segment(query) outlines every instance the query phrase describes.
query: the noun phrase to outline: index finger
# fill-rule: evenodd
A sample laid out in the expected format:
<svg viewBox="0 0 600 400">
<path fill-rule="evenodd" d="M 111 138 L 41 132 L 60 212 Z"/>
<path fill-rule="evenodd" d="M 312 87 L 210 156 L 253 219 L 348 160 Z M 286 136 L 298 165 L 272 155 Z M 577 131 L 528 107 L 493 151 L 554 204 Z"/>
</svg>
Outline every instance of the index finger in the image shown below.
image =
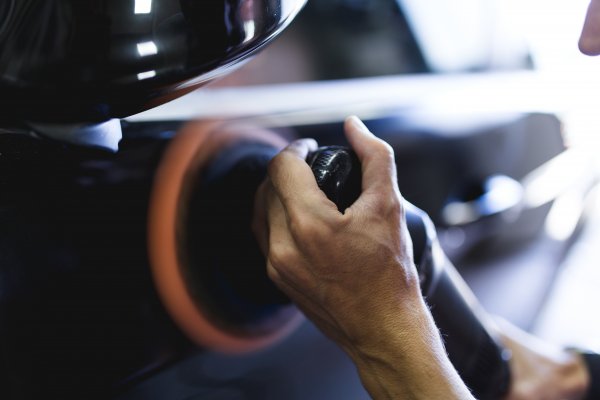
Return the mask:
<svg viewBox="0 0 600 400">
<path fill-rule="evenodd" d="M 315 202 L 327 200 L 324 194 L 319 188 L 313 173 L 306 161 L 309 152 L 317 149 L 317 143 L 311 139 L 301 139 L 291 143 L 272 159 L 269 165 L 268 174 L 273 186 L 285 208 L 289 210 L 293 206 L 309 206 Z"/>
</svg>

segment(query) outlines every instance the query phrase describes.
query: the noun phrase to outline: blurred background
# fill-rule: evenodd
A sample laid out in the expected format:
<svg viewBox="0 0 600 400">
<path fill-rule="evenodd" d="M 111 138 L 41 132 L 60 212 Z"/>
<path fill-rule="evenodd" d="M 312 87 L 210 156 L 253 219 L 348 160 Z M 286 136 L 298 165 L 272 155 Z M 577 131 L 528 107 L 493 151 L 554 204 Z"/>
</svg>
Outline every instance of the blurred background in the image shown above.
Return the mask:
<svg viewBox="0 0 600 400">
<path fill-rule="evenodd" d="M 406 199 L 427 212 L 435 223 L 445 251 L 488 311 L 554 342 L 600 350 L 600 320 L 594 317 L 594 306 L 600 304 L 600 272 L 596 260 L 600 258 L 600 208 L 596 206 L 600 144 L 598 113 L 600 61 L 579 54 L 577 43 L 588 0 L 430 0 L 312 0 L 288 30 L 269 47 L 234 72 L 185 97 L 128 119 L 130 135 L 152 124 L 175 130 L 184 121 L 197 118 L 232 118 L 262 124 L 290 138 L 311 136 L 323 144 L 345 144 L 341 123 L 346 115 L 357 114 L 374 132 L 394 146 L 401 190 Z M 359 382 L 344 356 L 321 342 L 313 328 L 306 325 L 274 351 L 239 360 L 204 354 L 182 366 L 162 373 L 129 393 L 130 398 L 160 398 L 161 389 L 178 381 L 180 393 L 192 393 L 191 382 L 207 380 L 206 376 L 193 378 L 181 371 L 212 371 L 235 367 L 214 398 L 236 398 L 233 375 L 250 377 L 259 365 L 270 370 L 294 357 L 299 363 L 291 379 L 281 367 L 276 374 L 281 381 L 255 398 L 276 398 L 285 385 L 295 382 L 298 398 L 364 398 Z M 328 355 L 328 379 L 313 369 L 317 350 Z M 298 373 L 314 384 L 311 390 L 298 383 Z M 341 381 L 346 382 L 343 395 L 337 392 Z"/>
</svg>

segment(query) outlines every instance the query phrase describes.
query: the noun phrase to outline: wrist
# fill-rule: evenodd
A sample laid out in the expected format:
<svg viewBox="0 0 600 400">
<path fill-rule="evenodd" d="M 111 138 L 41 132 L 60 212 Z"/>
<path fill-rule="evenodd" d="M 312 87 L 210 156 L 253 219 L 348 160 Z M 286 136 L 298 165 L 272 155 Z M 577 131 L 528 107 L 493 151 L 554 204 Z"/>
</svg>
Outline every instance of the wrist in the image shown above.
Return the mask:
<svg viewBox="0 0 600 400">
<path fill-rule="evenodd" d="M 437 331 L 429 310 L 422 296 L 418 280 L 415 275 L 414 279 L 407 279 L 402 286 L 396 285 L 390 288 L 384 281 L 383 285 L 371 285 L 368 292 L 353 296 L 356 301 L 342 302 L 343 306 L 337 310 L 336 315 L 340 316 L 339 323 L 347 338 L 350 346 L 354 348 L 356 352 L 368 354 L 374 349 L 380 349 L 383 344 L 398 341 L 397 345 L 404 343 L 411 345 L 410 341 L 415 340 L 419 333 L 433 330 Z M 398 340 L 402 337 L 408 338 L 410 340 Z"/>
<path fill-rule="evenodd" d="M 418 399 L 472 399 L 470 392 L 464 384 L 448 358 L 437 328 L 425 303 L 421 300 L 419 306 L 414 306 L 410 313 L 402 315 L 397 325 L 391 324 L 382 328 L 378 334 L 371 338 L 346 350 L 356 365 L 364 385 L 374 399 L 397 399 L 395 398 Z"/>
</svg>

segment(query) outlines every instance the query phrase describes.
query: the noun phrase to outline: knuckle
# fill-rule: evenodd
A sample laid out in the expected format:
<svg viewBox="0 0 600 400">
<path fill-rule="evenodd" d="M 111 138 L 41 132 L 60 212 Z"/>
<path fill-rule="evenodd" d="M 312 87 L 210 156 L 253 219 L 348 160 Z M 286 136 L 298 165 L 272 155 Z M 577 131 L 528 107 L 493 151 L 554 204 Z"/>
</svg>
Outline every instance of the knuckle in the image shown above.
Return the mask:
<svg viewBox="0 0 600 400">
<path fill-rule="evenodd" d="M 277 269 L 283 269 L 292 264 L 293 264 L 295 256 L 288 246 L 282 245 L 271 245 L 269 250 L 268 259 L 272 266 Z"/>
<path fill-rule="evenodd" d="M 317 224 L 309 218 L 297 212 L 296 213 L 292 209 L 289 213 L 289 227 L 291 232 L 295 239 L 302 241 L 309 239 L 318 233 L 318 229 L 316 226 Z"/>
<path fill-rule="evenodd" d="M 374 202 L 373 207 L 374 212 L 379 216 L 386 219 L 400 220 L 404 212 L 403 204 L 400 198 L 397 194 L 393 193 L 393 194 L 379 196 Z"/>
<path fill-rule="evenodd" d="M 402 216 L 404 212 L 404 208 L 403 203 L 401 199 L 398 195 L 393 195 L 388 197 L 387 211 L 388 215 L 398 218 Z"/>
<path fill-rule="evenodd" d="M 267 266 L 267 275 L 271 281 L 277 282 L 280 280 L 280 276 L 276 269 L 273 265 L 269 264 Z"/>
<path fill-rule="evenodd" d="M 393 161 L 394 159 L 394 151 L 392 146 L 386 142 L 382 140 L 378 140 L 376 147 L 376 150 L 378 157 L 384 157 L 389 161 Z"/>
<path fill-rule="evenodd" d="M 346 231 L 353 222 L 353 218 L 347 213 L 343 214 L 339 214 L 331 218 L 328 222 L 326 234 L 330 234 L 333 232 L 341 232 Z"/>
<path fill-rule="evenodd" d="M 294 239 L 300 246 L 305 247 L 317 241 L 319 241 L 323 234 L 324 228 L 319 222 L 300 214 L 291 212 L 289 218 L 289 223 L 290 231 Z"/>
</svg>

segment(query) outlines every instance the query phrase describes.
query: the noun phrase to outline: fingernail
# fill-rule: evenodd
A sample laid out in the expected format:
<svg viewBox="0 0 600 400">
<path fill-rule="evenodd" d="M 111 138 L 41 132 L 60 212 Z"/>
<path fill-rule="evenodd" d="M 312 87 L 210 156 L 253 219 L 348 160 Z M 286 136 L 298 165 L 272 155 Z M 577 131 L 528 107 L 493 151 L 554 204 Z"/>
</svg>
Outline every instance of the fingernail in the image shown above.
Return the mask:
<svg viewBox="0 0 600 400">
<path fill-rule="evenodd" d="M 287 147 L 290 149 L 294 149 L 294 151 L 298 151 L 302 152 L 306 150 L 310 151 L 314 151 L 318 147 L 317 143 L 314 139 L 310 138 L 301 138 L 303 139 L 299 139 L 292 141 L 294 142 L 289 143 Z"/>
<path fill-rule="evenodd" d="M 306 139 L 297 139 L 289 143 L 288 147 L 298 148 L 305 147 L 310 147 L 310 142 Z"/>
<path fill-rule="evenodd" d="M 363 122 L 355 114 L 351 116 L 346 119 L 351 122 L 350 123 L 354 125 L 354 127 L 364 133 L 369 135 L 373 135 L 373 134 Z"/>
<path fill-rule="evenodd" d="M 291 143 L 297 143 L 298 145 L 302 145 L 308 147 L 311 151 L 314 147 L 315 149 L 320 145 L 318 145 L 316 140 L 312 138 L 303 138 L 301 139 L 295 140 L 295 141 Z"/>
<path fill-rule="evenodd" d="M 316 140 L 312 138 L 307 138 L 303 139 L 310 150 L 312 151 L 318 148 L 318 144 Z"/>
</svg>

